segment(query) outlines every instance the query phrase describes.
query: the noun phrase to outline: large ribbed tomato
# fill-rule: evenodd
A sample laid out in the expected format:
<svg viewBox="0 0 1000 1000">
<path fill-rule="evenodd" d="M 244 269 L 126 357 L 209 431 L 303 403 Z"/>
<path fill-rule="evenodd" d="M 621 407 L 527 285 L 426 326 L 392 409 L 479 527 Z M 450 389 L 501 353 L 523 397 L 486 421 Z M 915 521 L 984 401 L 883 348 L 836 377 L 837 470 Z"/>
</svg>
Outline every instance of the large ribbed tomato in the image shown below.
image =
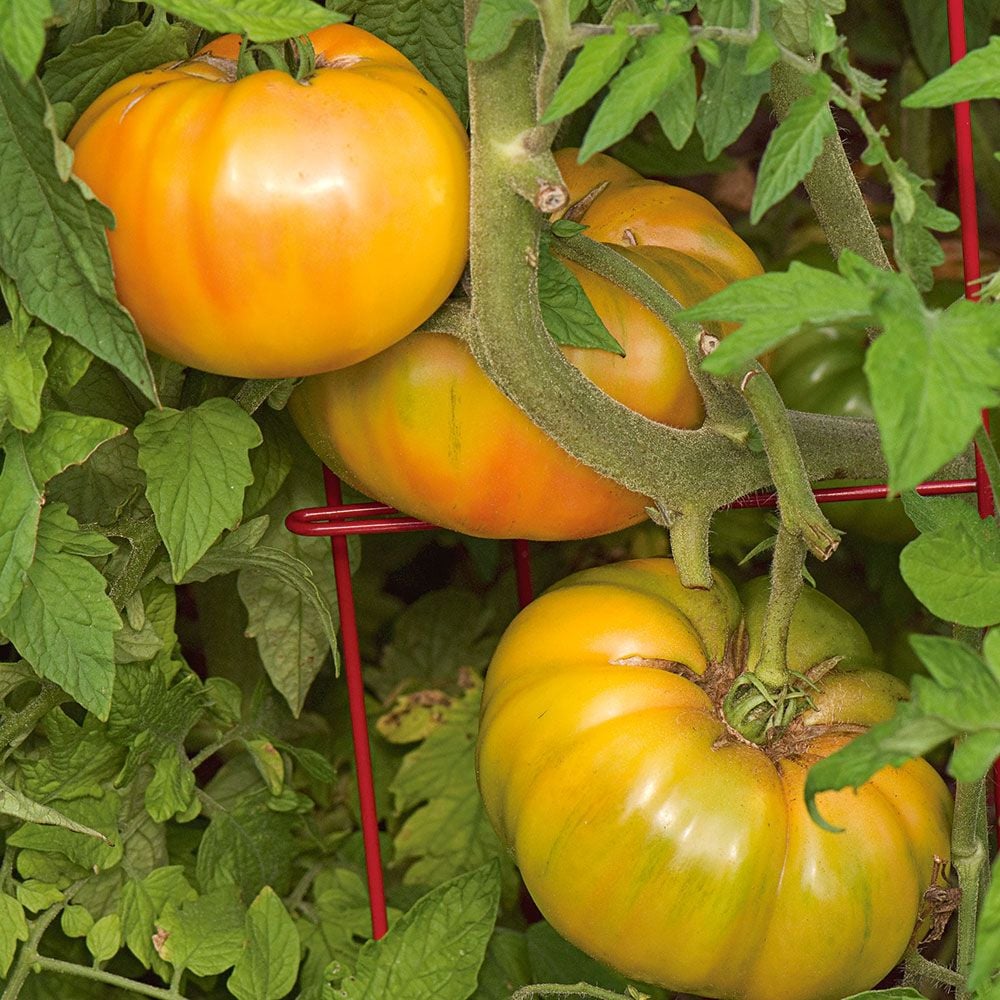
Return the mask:
<svg viewBox="0 0 1000 1000">
<path fill-rule="evenodd" d="M 741 600 L 719 573 L 711 591 L 683 589 L 670 559 L 649 559 L 586 570 L 561 582 L 521 612 L 504 634 L 486 675 L 478 753 L 479 782 L 488 815 L 544 915 L 570 941 L 629 976 L 693 994 L 737 1000 L 836 1000 L 875 985 L 899 961 L 918 922 L 922 899 L 934 876 L 935 857 L 948 858 L 951 800 L 939 775 L 922 759 L 881 771 L 857 791 L 822 792 L 817 801 L 823 816 L 845 832 L 828 833 L 810 819 L 802 800 L 809 765 L 843 745 L 859 730 L 888 716 L 905 690 L 897 680 L 871 668 L 872 650 L 858 624 L 830 600 L 807 588 L 797 604 L 789 645 L 790 666 L 803 674 L 838 655 L 844 659 L 817 683 L 812 708 L 767 748 L 748 743 L 727 727 L 716 707 L 734 671 L 754 652 L 768 585 L 756 581 Z"/>
<path fill-rule="evenodd" d="M 280 377 L 310 374 L 362 360 L 411 332 L 441 304 L 459 279 L 467 255 L 469 190 L 467 136 L 451 106 L 399 51 L 359 28 L 340 23 L 311 33 L 318 68 L 301 81 L 274 69 L 236 79 L 237 36 L 223 36 L 190 60 L 135 74 L 112 86 L 85 111 L 68 136 L 75 151 L 74 171 L 114 213 L 116 224 L 109 237 L 118 295 L 153 351 L 211 372 L 248 377 Z"/>
<path fill-rule="evenodd" d="M 623 528 L 642 520 L 648 500 L 617 485 L 571 458 L 495 388 L 461 342 L 440 332 L 418 332 L 360 365 L 307 379 L 291 398 L 290 410 L 306 440 L 331 468 L 369 495 L 442 526 L 476 536 L 560 539 L 587 537 Z M 579 199 L 610 177 L 632 178 L 638 192 L 652 191 L 660 201 L 636 194 L 636 241 L 613 230 L 591 230 L 595 238 L 618 244 L 684 305 L 696 303 L 737 278 L 759 273 L 761 265 L 724 219 L 704 198 L 659 182 L 649 182 L 607 156 L 597 156 L 583 169 L 565 152 L 558 155 L 572 199 Z M 626 350 L 624 358 L 597 349 L 563 348 L 566 357 L 609 395 L 653 420 L 685 429 L 699 426 L 704 416 L 701 399 L 690 377 L 682 350 L 670 330 L 639 302 L 602 277 L 570 264 L 601 319 Z M 603 194 L 589 204 L 583 222 L 598 211 Z"/>
</svg>

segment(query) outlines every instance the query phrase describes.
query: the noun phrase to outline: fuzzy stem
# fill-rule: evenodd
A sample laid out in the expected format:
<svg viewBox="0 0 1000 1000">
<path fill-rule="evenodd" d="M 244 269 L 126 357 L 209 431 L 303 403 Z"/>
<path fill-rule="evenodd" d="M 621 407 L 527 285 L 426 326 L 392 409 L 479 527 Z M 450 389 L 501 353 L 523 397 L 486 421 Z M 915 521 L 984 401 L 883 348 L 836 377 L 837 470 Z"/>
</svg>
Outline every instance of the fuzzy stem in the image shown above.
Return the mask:
<svg viewBox="0 0 1000 1000">
<path fill-rule="evenodd" d="M 791 621 L 802 584 L 802 571 L 806 549 L 805 542 L 783 522 L 779 528 L 771 563 L 769 595 L 762 626 L 760 655 L 758 661 L 748 668 L 769 688 L 778 692 L 789 680 L 787 661 L 787 642 Z"/>
<path fill-rule="evenodd" d="M 812 553 L 821 559 L 826 560 L 838 546 L 839 535 L 822 512 L 811 490 L 807 471 L 784 404 L 773 380 L 757 365 L 742 379 L 741 388 L 763 438 L 773 482 L 778 495 L 782 524 L 788 531 L 801 538 Z"/>
<path fill-rule="evenodd" d="M 817 218 L 826 236 L 835 258 L 846 249 L 854 251 L 877 267 L 888 270 L 891 266 L 883 244 L 866 205 L 838 134 L 834 134 L 824 141 L 822 150 L 804 183 Z M 810 92 L 802 72 L 784 62 L 778 62 L 772 68 L 771 98 L 778 118 L 783 121 L 796 99 Z"/>
<path fill-rule="evenodd" d="M 0 1000 L 17 1000 L 29 974 L 33 971 L 33 967 L 38 958 L 37 949 L 47 929 L 64 908 L 66 902 L 60 902 L 41 913 L 30 925 L 29 937 L 19 950 Z"/>
<path fill-rule="evenodd" d="M 43 969 L 110 985 L 119 989 L 158 1000 L 185 1000 L 185 997 L 174 988 L 162 988 L 147 984 L 96 968 L 84 966 L 54 958 L 43 956 L 36 956 L 35 965 Z"/>
<path fill-rule="evenodd" d="M 521 988 L 511 995 L 510 1000 L 532 1000 L 541 996 L 580 997 L 587 997 L 593 1000 L 627 1000 L 623 994 L 611 991 L 581 982 L 576 984 L 537 984 Z"/>
<path fill-rule="evenodd" d="M 109 588 L 109 596 L 116 609 L 121 609 L 129 598 L 138 590 L 148 566 L 160 543 L 160 538 L 153 516 L 149 517 L 142 521 L 132 522 L 111 533 L 118 537 L 126 538 L 130 546 L 130 551 L 124 566 Z"/>
<path fill-rule="evenodd" d="M 36 724 L 53 708 L 62 703 L 72 699 L 60 687 L 47 680 L 41 680 L 41 691 L 19 711 L 6 717 L 0 727 L 0 749 L 5 748 L 33 730 Z"/>
<path fill-rule="evenodd" d="M 956 783 L 955 806 L 952 833 L 952 862 L 956 871 L 961 892 L 958 914 L 958 949 L 955 969 L 965 983 L 973 961 L 977 920 L 983 872 L 989 865 L 989 852 L 986 845 L 986 779 L 973 782 L 960 782 Z M 957 1000 L 966 1000 L 971 995 L 963 985 L 956 991 Z"/>
</svg>

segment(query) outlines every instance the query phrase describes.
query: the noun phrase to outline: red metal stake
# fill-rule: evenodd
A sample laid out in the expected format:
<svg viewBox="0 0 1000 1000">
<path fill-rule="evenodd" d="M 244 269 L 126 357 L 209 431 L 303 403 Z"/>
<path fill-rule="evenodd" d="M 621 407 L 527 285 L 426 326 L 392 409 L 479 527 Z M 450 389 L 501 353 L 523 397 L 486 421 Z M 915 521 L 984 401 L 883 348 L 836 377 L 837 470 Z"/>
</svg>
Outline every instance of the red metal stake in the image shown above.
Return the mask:
<svg viewBox="0 0 1000 1000">
<path fill-rule="evenodd" d="M 530 553 L 528 542 L 522 539 L 518 539 L 513 542 L 515 572 L 519 605 L 522 609 L 533 600 L 533 586 L 531 574 Z"/>
<path fill-rule="evenodd" d="M 981 270 L 970 101 L 956 102 L 953 107 L 956 141 L 956 163 L 959 195 L 965 291 L 966 298 L 974 301 L 979 298 L 979 282 Z M 966 56 L 967 46 L 964 0 L 948 0 L 947 8 L 951 64 Z M 981 517 L 994 516 L 996 512 L 993 494 L 978 447 L 975 451 L 978 511 Z M 997 805 L 997 826 L 1000 831 L 1000 759 L 993 766 L 994 801 Z M 983 411 L 983 425 L 989 430 L 988 414 Z"/>
<path fill-rule="evenodd" d="M 335 535 L 330 538 L 335 570 L 344 667 L 346 677 L 358 788 L 373 939 L 381 938 L 387 932 L 387 917 L 379 836 L 379 823 L 376 805 L 359 644 L 347 539 L 345 535 Z M 327 503 L 333 506 L 342 504 L 340 481 L 329 469 L 323 468 Z"/>
</svg>

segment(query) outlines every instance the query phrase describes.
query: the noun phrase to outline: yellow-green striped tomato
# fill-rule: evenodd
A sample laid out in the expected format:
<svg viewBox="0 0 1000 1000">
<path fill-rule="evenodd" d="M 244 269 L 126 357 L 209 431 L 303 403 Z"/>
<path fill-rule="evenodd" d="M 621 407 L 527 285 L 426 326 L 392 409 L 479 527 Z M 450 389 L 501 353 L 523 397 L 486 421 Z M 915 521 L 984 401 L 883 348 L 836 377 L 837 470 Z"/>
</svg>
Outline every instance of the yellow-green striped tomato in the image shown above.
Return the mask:
<svg viewBox="0 0 1000 1000">
<path fill-rule="evenodd" d="M 478 749 L 479 782 L 487 813 L 543 914 L 566 939 L 630 977 L 692 994 L 729 1000 L 835 1000 L 872 987 L 899 961 L 918 923 L 922 900 L 934 877 L 935 858 L 948 859 L 951 801 L 943 781 L 923 759 L 881 771 L 859 789 L 821 793 L 819 811 L 843 833 L 826 832 L 809 817 L 802 797 L 808 767 L 892 712 L 905 687 L 871 667 L 872 650 L 858 624 L 830 600 L 807 588 L 797 604 L 790 642 L 790 665 L 804 673 L 838 655 L 844 659 L 818 682 L 813 705 L 770 747 L 751 745 L 728 728 L 717 709 L 728 680 L 755 645 L 767 586 L 750 587 L 744 608 L 732 585 L 720 575 L 708 591 L 686 590 L 668 559 L 648 559 L 583 571 L 560 583 L 521 612 L 504 635 L 487 672 Z"/>
</svg>

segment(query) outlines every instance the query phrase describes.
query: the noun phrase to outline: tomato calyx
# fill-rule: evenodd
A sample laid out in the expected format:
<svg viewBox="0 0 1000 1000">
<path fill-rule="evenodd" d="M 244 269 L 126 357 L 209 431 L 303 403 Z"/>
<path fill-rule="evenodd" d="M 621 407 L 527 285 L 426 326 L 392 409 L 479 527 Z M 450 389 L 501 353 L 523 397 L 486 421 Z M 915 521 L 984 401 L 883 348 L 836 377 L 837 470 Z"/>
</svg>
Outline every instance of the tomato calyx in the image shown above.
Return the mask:
<svg viewBox="0 0 1000 1000">
<path fill-rule="evenodd" d="M 308 36 L 303 35 L 278 43 L 251 43 L 247 36 L 243 36 L 235 68 L 235 79 L 241 79 L 267 69 L 275 70 L 286 73 L 301 83 L 306 83 L 315 72 L 318 65 L 316 53 L 312 43 Z"/>
</svg>

